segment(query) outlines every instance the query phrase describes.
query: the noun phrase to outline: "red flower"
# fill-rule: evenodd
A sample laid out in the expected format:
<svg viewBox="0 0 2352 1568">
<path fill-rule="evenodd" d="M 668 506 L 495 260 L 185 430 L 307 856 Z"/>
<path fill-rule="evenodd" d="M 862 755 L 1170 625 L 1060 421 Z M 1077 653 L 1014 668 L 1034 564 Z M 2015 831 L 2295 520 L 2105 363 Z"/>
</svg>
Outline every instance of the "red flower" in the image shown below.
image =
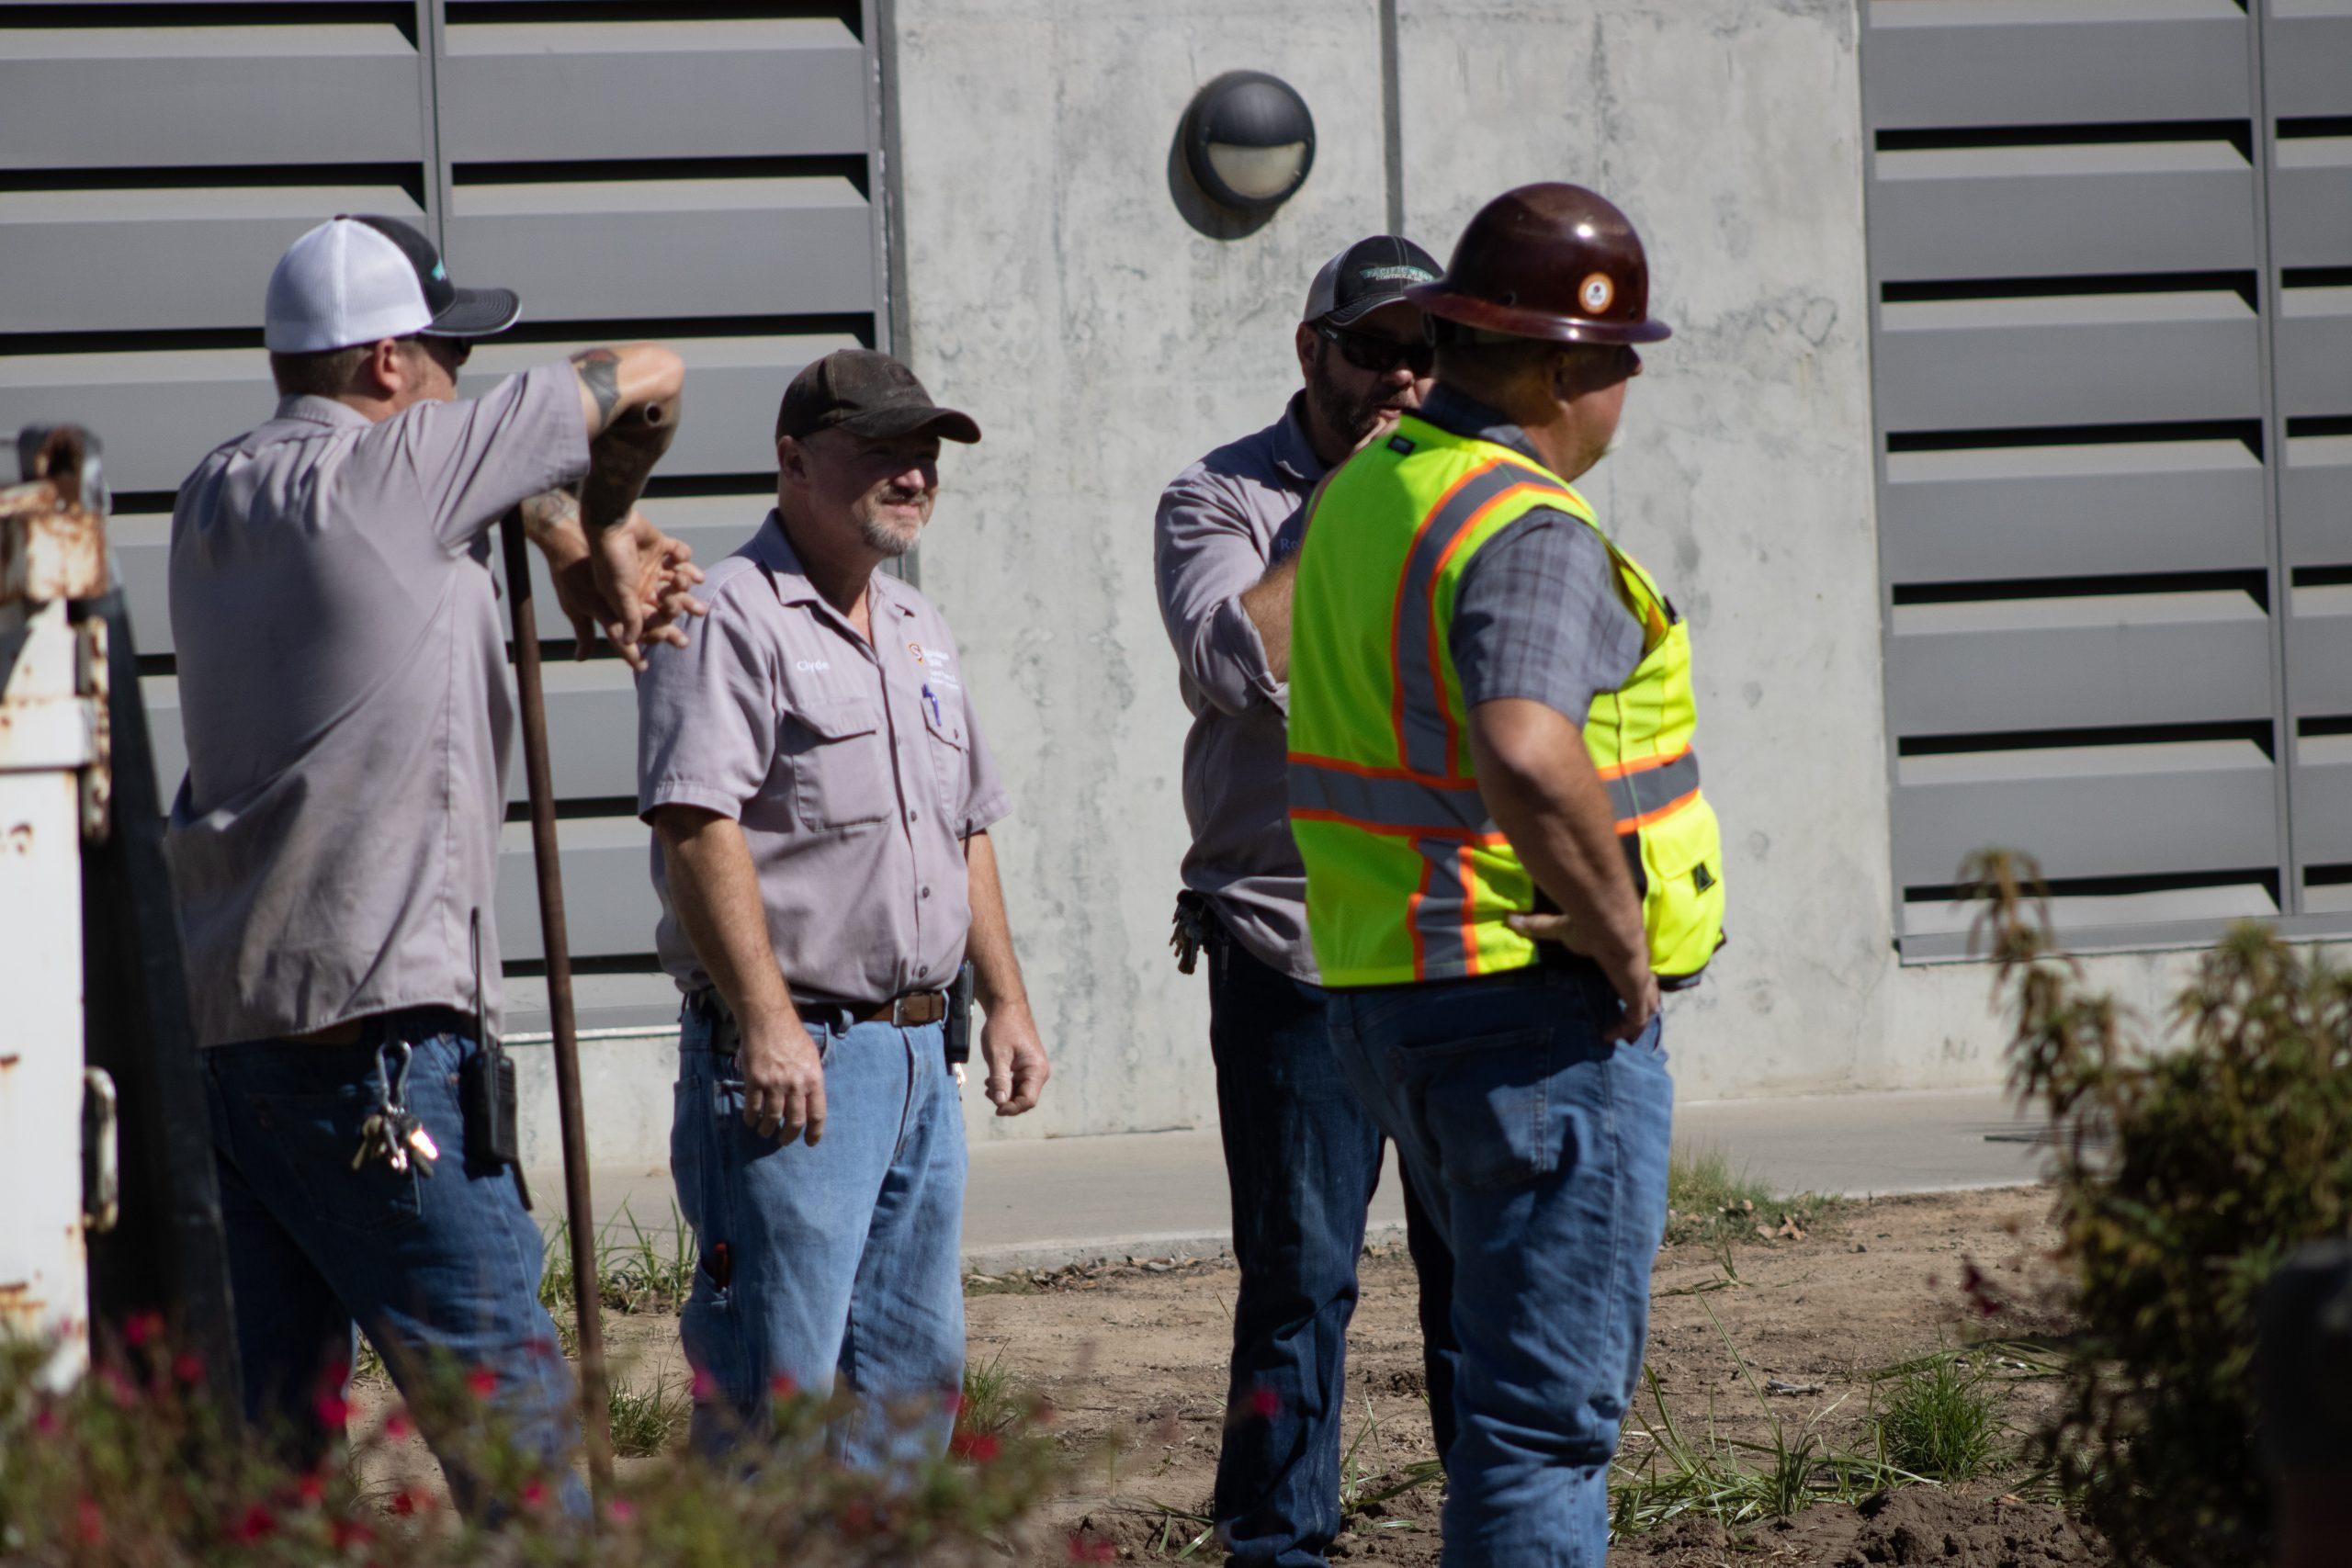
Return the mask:
<svg viewBox="0 0 2352 1568">
<path fill-rule="evenodd" d="M 417 1494 L 403 1488 L 392 1497 L 390 1505 L 391 1511 L 399 1517 L 410 1517 L 419 1512 L 424 1506 L 424 1499 Z"/>
<path fill-rule="evenodd" d="M 296 1494 L 300 1501 L 306 1506 L 316 1506 L 323 1500 L 325 1490 L 324 1481 L 318 1474 L 306 1474 L 297 1482 Z"/>
<path fill-rule="evenodd" d="M 526 1509 L 537 1509 L 545 1505 L 548 1495 L 547 1488 L 541 1481 L 534 1479 L 526 1483 L 518 1494 L 519 1501 Z"/>
<path fill-rule="evenodd" d="M 1255 1415 L 1262 1418 L 1270 1418 L 1279 1413 L 1282 1406 L 1279 1395 L 1270 1387 L 1260 1385 L 1253 1390 L 1250 1398 L 1251 1409 Z"/>
<path fill-rule="evenodd" d="M 313 1412 L 321 1425 L 334 1431 L 341 1431 L 346 1424 L 350 1412 L 349 1404 L 341 1393 L 331 1390 L 320 1393 L 314 1401 Z"/>
<path fill-rule="evenodd" d="M 706 1370 L 697 1368 L 694 1371 L 691 1385 L 692 1397 L 698 1403 L 707 1403 L 717 1398 L 718 1387 L 715 1378 Z"/>
<path fill-rule="evenodd" d="M 1080 1532 L 1074 1532 L 1068 1539 L 1069 1560 L 1074 1563 L 1105 1562 L 1114 1561 L 1115 1550 L 1110 1541 Z"/>
<path fill-rule="evenodd" d="M 201 1381 L 204 1375 L 204 1364 L 201 1359 L 192 1352 L 183 1352 L 175 1359 L 173 1365 L 173 1374 L 180 1382 L 192 1385 Z"/>
<path fill-rule="evenodd" d="M 386 1437 L 395 1440 L 404 1440 L 413 1434 L 414 1428 L 413 1423 L 404 1412 L 396 1409 L 388 1415 L 384 1422 L 383 1430 Z"/>
<path fill-rule="evenodd" d="M 94 1499 L 85 1496 L 77 1499 L 75 1506 L 75 1536 L 83 1545 L 95 1546 L 100 1544 L 106 1536 L 103 1512 Z"/>
<path fill-rule="evenodd" d="M 779 1373 L 771 1379 L 770 1386 L 772 1398 L 779 1402 L 786 1402 L 795 1399 L 799 1392 L 796 1378 L 788 1373 Z"/>
<path fill-rule="evenodd" d="M 373 1540 L 373 1533 L 365 1524 L 356 1520 L 338 1518 L 331 1521 L 331 1541 L 337 1551 L 348 1551 L 353 1546 L 364 1544 Z"/>
<path fill-rule="evenodd" d="M 973 1434 L 956 1433 L 951 1440 L 950 1450 L 958 1457 L 965 1458 L 980 1464 L 989 1463 L 998 1458 L 1001 1450 L 999 1440 L 994 1435 L 987 1433 Z"/>
<path fill-rule="evenodd" d="M 125 1322 L 123 1333 L 126 1342 L 134 1348 L 141 1347 L 160 1337 L 164 1328 L 164 1321 L 160 1314 L 152 1310 L 135 1314 Z"/>
<path fill-rule="evenodd" d="M 853 1540 L 874 1532 L 876 1522 L 875 1511 L 870 1504 L 864 1499 L 856 1499 L 848 1504 L 842 1511 L 840 1521 L 842 1533 Z"/>
<path fill-rule="evenodd" d="M 33 1423 L 35 1431 L 42 1437 L 54 1437 L 59 1430 L 61 1423 L 54 1408 L 45 1403 L 36 1413 Z"/>
<path fill-rule="evenodd" d="M 119 1407 L 127 1409 L 134 1407 L 140 1403 L 141 1396 L 138 1388 L 116 1368 L 107 1367 L 100 1369 L 99 1379 L 108 1396 Z"/>
<path fill-rule="evenodd" d="M 478 1398 L 487 1399 L 494 1393 L 498 1386 L 499 1379 L 495 1371 L 486 1366 L 475 1368 L 466 1375 L 466 1386 Z"/>
<path fill-rule="evenodd" d="M 944 1391 L 943 1398 L 943 1406 L 945 1413 L 952 1418 L 960 1414 L 964 1402 L 964 1397 L 960 1389 L 952 1387 Z"/>
<path fill-rule="evenodd" d="M 253 1543 L 273 1533 L 277 1527 L 277 1519 L 264 1505 L 256 1503 L 248 1506 L 241 1517 L 232 1525 L 228 1533 L 232 1540 L 241 1543 Z"/>
<path fill-rule="evenodd" d="M 638 1513 L 635 1506 L 625 1499 L 613 1499 L 605 1505 L 605 1514 L 612 1522 L 625 1524 L 633 1520 Z"/>
</svg>

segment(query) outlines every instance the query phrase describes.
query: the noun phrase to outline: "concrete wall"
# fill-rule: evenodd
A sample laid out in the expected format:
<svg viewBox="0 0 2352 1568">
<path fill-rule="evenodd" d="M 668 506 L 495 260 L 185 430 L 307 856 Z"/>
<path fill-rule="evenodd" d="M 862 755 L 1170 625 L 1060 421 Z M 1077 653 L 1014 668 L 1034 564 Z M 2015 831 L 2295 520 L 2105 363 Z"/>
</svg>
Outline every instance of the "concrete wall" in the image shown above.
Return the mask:
<svg viewBox="0 0 2352 1568">
<path fill-rule="evenodd" d="M 1148 8 L 1097 0 L 897 0 L 906 315 L 912 359 L 935 393 L 976 412 L 988 439 L 943 464 L 947 490 L 922 548 L 921 579 L 955 625 L 1017 813 L 998 832 L 1013 916 L 1057 1076 L 1039 1113 L 995 1125 L 972 1094 L 975 1134 L 1061 1134 L 1202 1124 L 1215 1118 L 1202 977 L 1180 978 L 1164 946 L 1185 836 L 1177 784 L 1184 716 L 1152 593 L 1149 531 L 1159 487 L 1200 451 L 1272 419 L 1296 381 L 1289 340 L 1308 276 L 1339 244 L 1385 225 L 1376 0 L 1165 0 Z M 1673 1004 L 1668 1035 L 1685 1097 L 1996 1082 L 2000 1036 L 1983 966 L 1900 967 L 1894 959 L 1870 410 L 1855 0 L 1399 0 L 1406 227 L 1442 257 L 1481 202 L 1525 179 L 1572 178 L 1611 194 L 1642 227 L 1654 262 L 1653 307 L 1678 328 L 1635 387 L 1619 448 L 1585 484 L 1604 520 L 1660 575 L 1693 623 L 1701 663 L 1706 777 L 1726 827 L 1734 937 L 1707 987 Z M 1319 126 L 1318 161 L 1302 193 L 1254 235 L 1213 241 L 1186 224 L 1167 187 L 1170 139 L 1196 86 L 1236 67 L 1272 69 L 1302 90 Z M 2179 961 L 2132 956 L 2094 962 L 2094 977 L 2150 1015 Z M 659 1164 L 658 1129 L 635 1102 L 594 1113 L 604 1158 L 639 1144 Z M 619 1064 L 661 1054 L 613 1041 L 595 1047 Z"/>
</svg>

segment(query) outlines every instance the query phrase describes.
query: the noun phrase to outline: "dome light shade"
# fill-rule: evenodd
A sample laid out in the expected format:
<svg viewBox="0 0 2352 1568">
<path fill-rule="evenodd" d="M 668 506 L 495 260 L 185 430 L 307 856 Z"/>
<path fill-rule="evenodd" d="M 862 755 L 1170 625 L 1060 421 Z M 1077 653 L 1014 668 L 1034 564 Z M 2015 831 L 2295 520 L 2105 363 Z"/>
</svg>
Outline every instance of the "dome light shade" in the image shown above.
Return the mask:
<svg viewBox="0 0 2352 1568">
<path fill-rule="evenodd" d="M 1236 71 L 1219 76 L 1202 87 L 1187 110 L 1182 138 L 1187 169 L 1203 193 L 1217 205 L 1246 215 L 1270 212 L 1295 193 L 1311 169 L 1316 146 L 1312 117 L 1302 96 L 1284 81 L 1262 72 Z"/>
</svg>

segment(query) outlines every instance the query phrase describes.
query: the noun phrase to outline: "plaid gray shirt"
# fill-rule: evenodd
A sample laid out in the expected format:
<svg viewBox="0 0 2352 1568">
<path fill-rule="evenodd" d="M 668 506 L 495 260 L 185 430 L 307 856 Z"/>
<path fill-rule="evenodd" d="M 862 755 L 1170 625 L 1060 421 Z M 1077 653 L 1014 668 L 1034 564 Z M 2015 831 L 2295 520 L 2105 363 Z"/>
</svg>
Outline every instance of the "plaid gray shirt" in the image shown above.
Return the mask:
<svg viewBox="0 0 2352 1568">
<path fill-rule="evenodd" d="M 1448 643 L 1467 706 L 1508 697 L 1537 700 L 1581 726 L 1597 694 L 1622 686 L 1644 656 L 1642 628 L 1618 596 L 1609 551 L 1589 525 L 1562 511 L 1545 506 L 1530 512 L 1501 530 L 1475 554 L 1459 581 Z M 1501 445 L 1542 464 L 1522 430 L 1485 404 L 1442 385 L 1434 387 L 1417 416 L 1452 433 Z"/>
</svg>

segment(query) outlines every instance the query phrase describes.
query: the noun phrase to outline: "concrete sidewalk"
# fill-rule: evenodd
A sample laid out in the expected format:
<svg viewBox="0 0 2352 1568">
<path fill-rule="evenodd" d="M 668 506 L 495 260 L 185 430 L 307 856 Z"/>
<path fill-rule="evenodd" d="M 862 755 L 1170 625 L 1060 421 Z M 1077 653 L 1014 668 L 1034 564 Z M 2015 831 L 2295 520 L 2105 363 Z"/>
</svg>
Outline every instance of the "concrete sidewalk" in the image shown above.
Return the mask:
<svg viewBox="0 0 2352 1568">
<path fill-rule="evenodd" d="M 990 1142 L 974 1147 L 964 1227 L 968 1266 L 990 1272 L 1108 1257 L 1192 1255 L 1220 1250 L 1231 1235 L 1227 1192 L 1217 1133 L 1213 1129 L 1064 1139 Z M 1676 1140 L 1685 1149 L 1723 1151 L 1734 1168 L 1783 1192 L 1813 1191 L 1857 1196 L 2005 1186 L 2034 1181 L 2041 1167 L 2031 1123 L 2018 1121 L 1999 1090 L 1864 1093 L 1694 1102 L 1676 1107 Z M 673 1225 L 673 1196 L 667 1170 L 596 1170 L 593 1183 L 596 1212 L 626 1238 L 631 1218 L 650 1231 Z M 1370 1213 L 1374 1235 L 1401 1229 L 1402 1211 L 1393 1158 Z M 534 1173 L 542 1220 L 551 1224 L 561 1210 L 560 1173 Z"/>
</svg>

